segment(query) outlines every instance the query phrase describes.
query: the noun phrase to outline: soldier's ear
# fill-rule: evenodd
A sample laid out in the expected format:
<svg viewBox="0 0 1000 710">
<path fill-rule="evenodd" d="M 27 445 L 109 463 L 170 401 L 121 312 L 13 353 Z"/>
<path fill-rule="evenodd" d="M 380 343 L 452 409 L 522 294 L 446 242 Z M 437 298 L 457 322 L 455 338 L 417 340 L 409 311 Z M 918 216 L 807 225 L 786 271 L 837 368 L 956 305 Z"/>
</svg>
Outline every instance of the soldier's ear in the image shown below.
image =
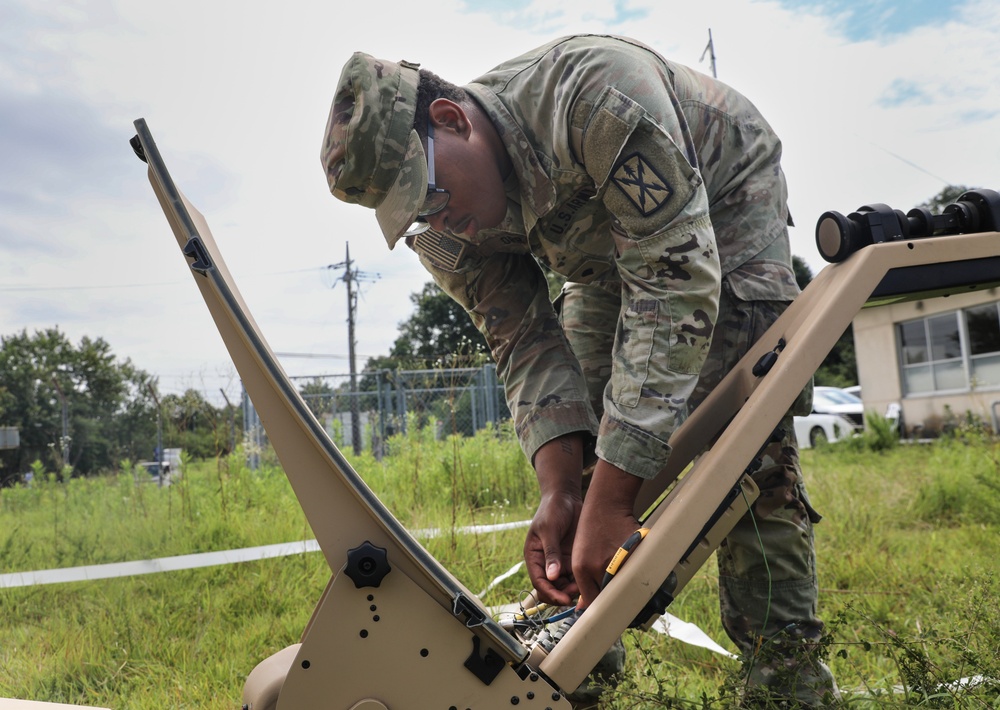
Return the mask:
<svg viewBox="0 0 1000 710">
<path fill-rule="evenodd" d="M 429 107 L 429 120 L 433 122 L 435 131 L 449 130 L 459 135 L 466 136 L 471 132 L 471 123 L 467 114 L 459 104 L 444 98 L 440 98 L 433 101 Z"/>
</svg>

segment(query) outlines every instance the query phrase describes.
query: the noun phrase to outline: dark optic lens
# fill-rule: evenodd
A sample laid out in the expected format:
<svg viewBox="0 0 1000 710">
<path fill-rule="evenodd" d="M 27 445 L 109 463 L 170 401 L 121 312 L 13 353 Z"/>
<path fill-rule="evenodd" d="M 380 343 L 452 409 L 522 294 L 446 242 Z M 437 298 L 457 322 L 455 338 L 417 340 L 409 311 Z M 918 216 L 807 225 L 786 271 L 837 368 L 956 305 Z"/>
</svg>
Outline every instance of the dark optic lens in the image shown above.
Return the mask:
<svg viewBox="0 0 1000 710">
<path fill-rule="evenodd" d="M 447 206 L 450 196 L 447 191 L 442 190 L 429 193 L 426 197 L 424 203 L 418 212 L 418 216 L 425 216 L 432 215 L 442 210 Z"/>
</svg>

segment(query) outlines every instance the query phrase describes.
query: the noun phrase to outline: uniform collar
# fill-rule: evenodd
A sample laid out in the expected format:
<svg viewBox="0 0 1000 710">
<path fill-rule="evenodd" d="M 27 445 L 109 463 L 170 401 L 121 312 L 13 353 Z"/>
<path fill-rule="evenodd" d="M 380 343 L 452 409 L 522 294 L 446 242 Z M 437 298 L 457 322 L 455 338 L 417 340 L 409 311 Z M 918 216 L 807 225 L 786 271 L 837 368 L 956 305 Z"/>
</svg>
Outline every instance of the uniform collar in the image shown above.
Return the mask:
<svg viewBox="0 0 1000 710">
<path fill-rule="evenodd" d="M 522 201 L 535 215 L 543 215 L 554 207 L 556 192 L 554 184 L 540 163 L 526 135 L 517 122 L 493 91 L 484 85 L 473 83 L 463 87 L 473 96 L 486 112 L 497 130 L 508 154 L 519 182 Z"/>
</svg>

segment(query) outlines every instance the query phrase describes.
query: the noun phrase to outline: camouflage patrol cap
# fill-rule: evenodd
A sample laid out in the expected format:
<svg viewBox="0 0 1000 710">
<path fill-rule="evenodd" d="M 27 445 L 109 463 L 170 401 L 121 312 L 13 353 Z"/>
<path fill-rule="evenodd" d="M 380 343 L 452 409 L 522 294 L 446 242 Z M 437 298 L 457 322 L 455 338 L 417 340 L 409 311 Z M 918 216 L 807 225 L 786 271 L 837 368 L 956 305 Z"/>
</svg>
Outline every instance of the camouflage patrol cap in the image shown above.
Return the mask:
<svg viewBox="0 0 1000 710">
<path fill-rule="evenodd" d="M 427 165 L 421 141 L 413 127 L 419 78 L 418 65 L 407 62 L 393 63 L 357 51 L 345 65 L 338 83 L 324 136 L 321 159 L 332 194 L 343 201 L 375 209 L 379 225 L 391 249 L 415 219 L 417 212 L 426 197 Z"/>
</svg>

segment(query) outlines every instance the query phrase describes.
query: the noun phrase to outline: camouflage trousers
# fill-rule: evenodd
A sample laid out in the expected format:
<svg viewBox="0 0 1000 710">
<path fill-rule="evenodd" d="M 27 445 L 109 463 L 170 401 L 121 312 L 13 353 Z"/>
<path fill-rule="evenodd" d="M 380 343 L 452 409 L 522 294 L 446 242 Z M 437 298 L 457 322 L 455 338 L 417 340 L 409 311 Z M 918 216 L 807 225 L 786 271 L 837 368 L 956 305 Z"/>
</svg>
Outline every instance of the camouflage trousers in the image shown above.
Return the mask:
<svg viewBox="0 0 1000 710">
<path fill-rule="evenodd" d="M 834 682 L 827 669 L 817 669 L 816 647 L 825 627 L 816 614 L 818 592 L 813 527 L 821 519 L 810 504 L 800 468 L 792 415 L 808 413 L 811 405 L 811 385 L 803 391 L 780 424 L 784 437 L 764 450 L 760 469 L 752 476 L 761 491 L 751 513 L 741 519 L 717 551 L 721 615 L 726 632 L 741 651 L 749 681 L 770 687 L 784 683 L 778 676 L 785 671 L 819 687 L 818 695 L 803 687 L 804 705 L 823 706 L 807 699 L 818 697 Z M 620 298 L 612 289 L 569 283 L 564 287 L 557 305 L 564 330 L 587 378 L 589 396 L 599 418 L 603 409 L 603 394 L 611 374 L 611 356 Z M 711 348 L 688 407 L 693 411 L 787 307 L 786 301 L 743 301 L 735 296 L 724 281 Z M 775 692 L 796 695 L 795 689 L 775 688 Z"/>
</svg>

